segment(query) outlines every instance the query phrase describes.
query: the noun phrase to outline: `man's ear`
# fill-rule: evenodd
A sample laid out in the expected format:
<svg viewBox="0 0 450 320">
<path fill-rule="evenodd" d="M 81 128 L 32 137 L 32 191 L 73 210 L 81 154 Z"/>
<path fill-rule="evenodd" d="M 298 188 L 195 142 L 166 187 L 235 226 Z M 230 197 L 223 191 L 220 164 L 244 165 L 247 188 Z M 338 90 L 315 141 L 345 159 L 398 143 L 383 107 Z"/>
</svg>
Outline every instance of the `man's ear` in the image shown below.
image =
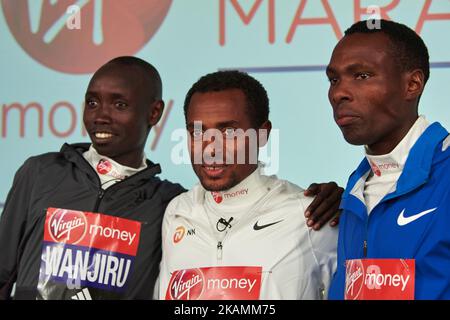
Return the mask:
<svg viewBox="0 0 450 320">
<path fill-rule="evenodd" d="M 410 72 L 407 72 L 405 76 L 406 78 L 406 99 L 409 100 L 414 100 L 418 99 L 423 92 L 425 84 L 425 76 L 422 70 L 421 69 L 417 69 Z"/>
<path fill-rule="evenodd" d="M 270 121 L 268 120 L 262 124 L 258 130 L 258 145 L 260 148 L 266 145 L 268 141 L 272 127 L 272 125 Z"/>
<path fill-rule="evenodd" d="M 153 102 L 151 106 L 151 110 L 149 116 L 148 122 L 150 127 L 152 127 L 158 123 L 161 118 L 164 111 L 164 101 L 160 100 L 156 100 L 158 101 Z"/>
</svg>

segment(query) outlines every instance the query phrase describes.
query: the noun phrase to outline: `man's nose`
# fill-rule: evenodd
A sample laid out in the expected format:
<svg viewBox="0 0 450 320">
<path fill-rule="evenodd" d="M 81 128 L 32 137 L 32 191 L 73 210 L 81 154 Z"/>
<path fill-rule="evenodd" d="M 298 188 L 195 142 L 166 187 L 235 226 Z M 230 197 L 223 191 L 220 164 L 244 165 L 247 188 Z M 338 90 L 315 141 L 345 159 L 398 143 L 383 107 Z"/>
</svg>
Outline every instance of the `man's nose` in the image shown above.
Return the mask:
<svg viewBox="0 0 450 320">
<path fill-rule="evenodd" d="M 214 159 L 215 160 L 219 160 L 220 158 L 223 162 L 223 150 L 225 141 L 224 140 L 220 135 L 217 135 L 213 137 L 210 137 L 204 141 L 203 142 L 203 152 L 205 156 L 206 154 L 205 160 L 207 157 L 209 161 L 213 161 L 209 157 Z"/>
<path fill-rule="evenodd" d="M 348 81 L 342 80 L 340 80 L 330 88 L 329 93 L 329 99 L 333 106 L 337 106 L 344 102 L 351 101 L 353 100 L 352 92 L 349 84 Z"/>
<path fill-rule="evenodd" d="M 111 111 L 108 106 L 104 103 L 100 103 L 102 104 L 99 104 L 98 108 L 96 108 L 94 118 L 94 122 L 98 124 L 110 123 L 111 121 Z"/>
</svg>

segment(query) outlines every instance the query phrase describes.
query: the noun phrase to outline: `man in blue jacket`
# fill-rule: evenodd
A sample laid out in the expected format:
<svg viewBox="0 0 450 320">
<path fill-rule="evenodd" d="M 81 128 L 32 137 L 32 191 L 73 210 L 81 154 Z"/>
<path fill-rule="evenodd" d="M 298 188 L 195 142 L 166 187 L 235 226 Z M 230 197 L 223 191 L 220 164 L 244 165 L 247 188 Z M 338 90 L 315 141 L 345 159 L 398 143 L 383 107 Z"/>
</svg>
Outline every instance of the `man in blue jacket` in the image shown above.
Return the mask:
<svg viewBox="0 0 450 320">
<path fill-rule="evenodd" d="M 329 299 L 450 299 L 450 138 L 447 130 L 438 123 L 430 123 L 418 113 L 418 105 L 430 72 L 428 51 L 423 41 L 413 30 L 402 24 L 384 20 L 374 21 L 359 21 L 348 29 L 335 48 L 327 69 L 327 75 L 330 81 L 329 98 L 334 114 L 334 118 L 341 130 L 346 141 L 355 145 L 364 145 L 366 156 L 350 177 L 341 204 L 343 211 L 340 222 L 338 246 L 338 268 L 331 286 Z"/>
</svg>

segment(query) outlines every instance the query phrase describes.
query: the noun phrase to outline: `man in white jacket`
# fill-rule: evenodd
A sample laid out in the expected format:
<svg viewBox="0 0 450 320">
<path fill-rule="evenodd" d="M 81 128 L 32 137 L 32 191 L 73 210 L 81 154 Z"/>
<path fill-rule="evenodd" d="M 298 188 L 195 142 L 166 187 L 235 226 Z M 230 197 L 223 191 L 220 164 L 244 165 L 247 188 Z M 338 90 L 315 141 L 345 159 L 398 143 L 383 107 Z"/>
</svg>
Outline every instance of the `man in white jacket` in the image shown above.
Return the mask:
<svg viewBox="0 0 450 320">
<path fill-rule="evenodd" d="M 308 227 L 304 213 L 313 199 L 305 196 L 301 188 L 287 181 L 263 174 L 263 166 L 257 162 L 258 148 L 266 144 L 272 123 L 268 119 L 269 103 L 266 91 L 257 80 L 240 71 L 220 71 L 202 77 L 188 92 L 184 106 L 193 168 L 200 181 L 193 189 L 173 199 L 166 210 L 162 232 L 163 254 L 160 273 L 159 299 L 189 300 L 204 299 L 318 299 L 326 298 L 331 278 L 336 268 L 337 231 L 327 225 L 319 231 L 313 231 Z"/>
</svg>

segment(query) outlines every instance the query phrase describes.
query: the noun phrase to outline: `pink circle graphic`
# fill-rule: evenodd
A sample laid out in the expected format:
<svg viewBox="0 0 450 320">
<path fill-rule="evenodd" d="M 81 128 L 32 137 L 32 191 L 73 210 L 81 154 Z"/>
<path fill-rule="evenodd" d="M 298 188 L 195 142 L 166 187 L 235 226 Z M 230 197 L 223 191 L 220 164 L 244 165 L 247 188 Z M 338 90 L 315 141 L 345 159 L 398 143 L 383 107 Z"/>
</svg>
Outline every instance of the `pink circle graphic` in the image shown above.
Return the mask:
<svg viewBox="0 0 450 320">
<path fill-rule="evenodd" d="M 116 1 L 92 0 L 17 0 L 13 1 L 3 0 L 2 5 L 5 18 L 12 34 L 18 43 L 31 57 L 47 67 L 64 73 L 77 74 L 92 73 L 109 60 L 115 57 L 125 55 L 133 55 L 143 47 L 155 34 L 163 22 L 172 4 L 172 0 L 138 0 Z"/>
<path fill-rule="evenodd" d="M 98 163 L 96 167 L 97 172 L 103 175 L 107 174 L 111 171 L 112 167 L 112 164 L 106 159 L 101 159 Z"/>
</svg>

